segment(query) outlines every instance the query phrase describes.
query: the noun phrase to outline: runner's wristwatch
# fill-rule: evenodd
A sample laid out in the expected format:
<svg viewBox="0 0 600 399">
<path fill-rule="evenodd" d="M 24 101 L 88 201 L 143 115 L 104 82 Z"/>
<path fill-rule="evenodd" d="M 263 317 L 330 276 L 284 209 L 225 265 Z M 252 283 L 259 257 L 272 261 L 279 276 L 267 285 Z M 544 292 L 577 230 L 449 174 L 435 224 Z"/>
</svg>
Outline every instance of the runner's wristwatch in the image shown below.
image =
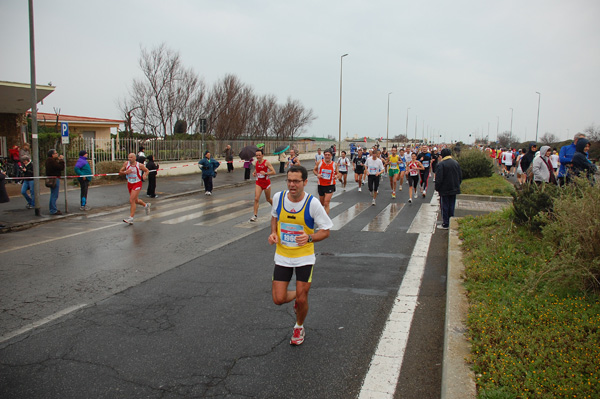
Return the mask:
<svg viewBox="0 0 600 399">
<path fill-rule="evenodd" d="M 313 238 L 312 235 L 308 235 L 308 243 L 312 243 L 313 242 Z"/>
</svg>

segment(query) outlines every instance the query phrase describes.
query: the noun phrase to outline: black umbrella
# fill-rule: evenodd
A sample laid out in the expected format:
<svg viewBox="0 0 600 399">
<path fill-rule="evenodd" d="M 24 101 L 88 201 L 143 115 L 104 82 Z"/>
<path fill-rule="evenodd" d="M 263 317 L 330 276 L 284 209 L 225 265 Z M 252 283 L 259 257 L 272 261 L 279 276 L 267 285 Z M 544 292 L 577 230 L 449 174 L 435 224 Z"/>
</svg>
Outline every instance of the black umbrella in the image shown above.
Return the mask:
<svg viewBox="0 0 600 399">
<path fill-rule="evenodd" d="M 249 161 L 256 155 L 256 151 L 258 150 L 257 146 L 253 145 L 250 145 L 243 148 L 242 149 L 239 154 L 239 157 L 243 160 Z"/>
<path fill-rule="evenodd" d="M 282 153 L 288 150 L 290 146 L 288 145 L 280 145 L 282 146 L 278 146 L 274 151 L 274 155 L 277 155 Z"/>
</svg>

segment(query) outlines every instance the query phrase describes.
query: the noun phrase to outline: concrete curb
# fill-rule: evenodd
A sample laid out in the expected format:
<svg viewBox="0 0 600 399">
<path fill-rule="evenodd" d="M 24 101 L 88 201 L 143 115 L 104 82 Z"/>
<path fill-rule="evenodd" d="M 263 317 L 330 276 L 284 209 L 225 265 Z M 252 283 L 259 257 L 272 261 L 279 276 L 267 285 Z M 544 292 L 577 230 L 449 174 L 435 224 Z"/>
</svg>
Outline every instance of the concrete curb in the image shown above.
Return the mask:
<svg viewBox="0 0 600 399">
<path fill-rule="evenodd" d="M 448 260 L 445 327 L 441 399 L 476 399 L 476 386 L 473 374 L 467 361 L 470 357 L 470 345 L 466 337 L 466 316 L 468 308 L 468 303 L 462 277 L 464 266 L 462 262 L 462 253 L 458 236 L 458 222 L 456 218 L 452 218 L 450 224 L 448 248 Z"/>
<path fill-rule="evenodd" d="M 491 196 L 483 195 L 463 194 L 457 195 L 457 199 L 464 200 L 472 201 L 495 202 L 512 202 L 514 198 L 510 197 L 502 196 Z"/>
</svg>

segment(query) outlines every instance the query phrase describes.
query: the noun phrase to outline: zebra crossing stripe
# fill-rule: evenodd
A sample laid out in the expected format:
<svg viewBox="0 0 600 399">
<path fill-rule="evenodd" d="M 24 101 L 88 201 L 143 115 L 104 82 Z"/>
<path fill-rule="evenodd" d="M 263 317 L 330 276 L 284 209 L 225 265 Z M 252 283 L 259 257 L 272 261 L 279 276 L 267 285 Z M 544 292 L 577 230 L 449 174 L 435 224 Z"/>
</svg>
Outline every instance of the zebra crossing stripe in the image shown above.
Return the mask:
<svg viewBox="0 0 600 399">
<path fill-rule="evenodd" d="M 404 203 L 391 203 L 383 209 L 368 225 L 364 227 L 361 231 L 378 232 L 385 232 L 387 228 L 391 223 L 397 216 L 404 207 Z"/>
<path fill-rule="evenodd" d="M 250 216 L 252 213 L 252 211 L 250 207 L 234 212 L 229 213 L 223 216 L 210 220 L 194 224 L 196 226 L 212 226 L 235 218 L 241 216 L 245 214 Z M 259 206 L 259 210 L 271 207 L 270 204 L 265 202 Z"/>
<path fill-rule="evenodd" d="M 177 224 L 194 219 L 196 219 L 206 215 L 222 211 L 227 209 L 245 204 L 249 206 L 252 201 L 246 200 L 241 200 L 235 202 L 200 211 L 174 218 L 161 222 L 163 224 Z"/>
<path fill-rule="evenodd" d="M 341 213 L 341 214 L 332 219 L 333 226 L 330 230 L 334 231 L 339 230 L 365 210 L 372 206 L 368 203 L 356 203 L 355 205 Z"/>
</svg>

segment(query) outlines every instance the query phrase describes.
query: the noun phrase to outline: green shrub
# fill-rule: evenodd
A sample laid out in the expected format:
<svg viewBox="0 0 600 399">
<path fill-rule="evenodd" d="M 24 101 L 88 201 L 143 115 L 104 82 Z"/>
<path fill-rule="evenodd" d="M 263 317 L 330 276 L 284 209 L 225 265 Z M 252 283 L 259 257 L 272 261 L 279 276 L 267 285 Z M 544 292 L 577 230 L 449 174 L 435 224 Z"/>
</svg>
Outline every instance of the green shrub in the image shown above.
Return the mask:
<svg viewBox="0 0 600 399">
<path fill-rule="evenodd" d="M 541 229 L 545 241 L 551 244 L 555 252 L 540 275 L 542 279 L 572 289 L 600 291 L 600 187 L 590 185 L 586 179 L 576 179 L 574 184 L 567 186 L 553 202 L 553 212 L 540 217 L 546 225 Z"/>
<path fill-rule="evenodd" d="M 104 161 L 96 163 L 96 174 L 114 173 L 118 173 L 124 163 L 123 161 Z M 111 181 L 122 180 L 125 178 L 121 176 L 103 176 L 101 179 Z"/>
<path fill-rule="evenodd" d="M 466 151 L 462 151 L 461 155 L 457 159 L 462 171 L 462 178 L 467 179 L 481 177 L 490 177 L 493 173 L 493 164 L 490 158 L 485 153 L 478 150 L 470 150 Z"/>
<path fill-rule="evenodd" d="M 545 223 L 545 219 L 541 218 L 541 214 L 551 212 L 553 208 L 553 200 L 558 194 L 560 189 L 556 185 L 546 184 L 539 186 L 535 183 L 523 185 L 522 189 L 512 193 L 513 199 L 513 221 L 520 225 L 527 226 L 532 231 L 539 232 Z"/>
</svg>

